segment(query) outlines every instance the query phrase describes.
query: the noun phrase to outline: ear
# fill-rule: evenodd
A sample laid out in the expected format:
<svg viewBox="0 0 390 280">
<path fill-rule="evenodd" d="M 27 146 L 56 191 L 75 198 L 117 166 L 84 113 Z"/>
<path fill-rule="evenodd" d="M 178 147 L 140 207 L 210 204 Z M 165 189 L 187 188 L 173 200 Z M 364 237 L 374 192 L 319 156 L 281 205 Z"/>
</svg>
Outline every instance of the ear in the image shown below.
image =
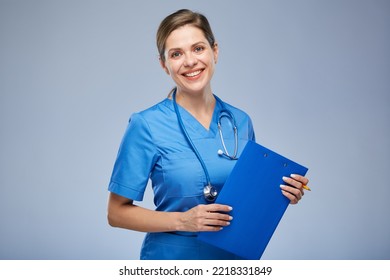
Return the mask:
<svg viewBox="0 0 390 280">
<path fill-rule="evenodd" d="M 160 57 L 159 56 L 159 61 L 161 66 L 168 75 L 170 75 L 170 73 L 168 69 L 165 64 L 165 61 Z"/>
<path fill-rule="evenodd" d="M 219 50 L 218 43 L 215 42 L 213 48 L 214 58 L 215 64 L 217 63 L 218 59 Z"/>
</svg>

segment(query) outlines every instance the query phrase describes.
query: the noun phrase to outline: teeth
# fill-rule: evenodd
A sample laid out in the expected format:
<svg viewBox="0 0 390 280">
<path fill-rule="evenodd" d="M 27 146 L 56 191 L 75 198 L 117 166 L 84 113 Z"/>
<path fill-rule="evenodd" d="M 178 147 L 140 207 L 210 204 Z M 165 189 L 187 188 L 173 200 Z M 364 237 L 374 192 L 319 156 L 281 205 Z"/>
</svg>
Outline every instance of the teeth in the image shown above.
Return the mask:
<svg viewBox="0 0 390 280">
<path fill-rule="evenodd" d="M 200 74 L 201 72 L 201 70 L 198 70 L 198 71 L 186 74 L 184 75 L 188 77 L 193 77 Z"/>
</svg>

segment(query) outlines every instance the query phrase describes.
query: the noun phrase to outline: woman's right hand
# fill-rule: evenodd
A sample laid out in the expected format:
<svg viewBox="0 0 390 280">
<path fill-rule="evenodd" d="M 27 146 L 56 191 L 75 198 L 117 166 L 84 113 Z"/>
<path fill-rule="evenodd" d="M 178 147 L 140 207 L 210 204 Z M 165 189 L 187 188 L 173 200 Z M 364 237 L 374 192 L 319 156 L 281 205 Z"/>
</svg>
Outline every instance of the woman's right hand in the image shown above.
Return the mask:
<svg viewBox="0 0 390 280">
<path fill-rule="evenodd" d="M 205 231 L 219 231 L 224 227 L 229 225 L 233 217 L 228 214 L 232 209 L 230 206 L 219 204 L 208 204 L 206 205 L 199 205 L 194 207 L 187 211 L 182 213 L 180 219 L 181 224 L 180 229 L 182 231 L 196 232 Z"/>
</svg>

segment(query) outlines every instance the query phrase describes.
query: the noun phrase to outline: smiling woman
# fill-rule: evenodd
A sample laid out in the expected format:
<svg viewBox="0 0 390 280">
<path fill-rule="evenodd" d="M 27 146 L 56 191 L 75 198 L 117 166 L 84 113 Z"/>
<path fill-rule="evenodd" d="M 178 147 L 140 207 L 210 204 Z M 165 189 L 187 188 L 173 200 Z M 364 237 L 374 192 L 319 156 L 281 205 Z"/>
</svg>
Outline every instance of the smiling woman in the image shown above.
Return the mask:
<svg viewBox="0 0 390 280">
<path fill-rule="evenodd" d="M 190 25 L 186 25 L 173 31 L 168 37 L 166 41 L 166 50 L 164 55 L 168 59 L 161 59 L 160 61 L 167 74 L 171 76 L 177 87 L 177 102 L 185 108 L 208 129 L 215 104 L 211 89 L 211 81 L 214 71 L 218 55 L 218 47 L 216 43 L 211 46 L 207 41 L 203 33 L 199 28 Z"/>
<path fill-rule="evenodd" d="M 159 103 L 143 111 L 132 115 L 120 147 L 109 186 L 110 195 L 108 209 L 108 218 L 110 225 L 127 229 L 147 232 L 141 251 L 141 259 L 240 259 L 235 255 L 204 243 L 196 239 L 197 231 L 218 231 L 229 225 L 233 217 L 228 213 L 233 209 L 228 205 L 211 203 L 223 185 L 235 163 L 236 157 L 229 157 L 220 152 L 222 139 L 224 149 L 233 147 L 239 156 L 248 141 L 256 141 L 250 117 L 244 112 L 224 102 L 212 92 L 211 83 L 218 57 L 218 47 L 208 21 L 203 15 L 187 10 L 179 10 L 162 21 L 157 33 L 157 46 L 160 56 L 160 65 L 176 84 L 173 94 Z M 291 178 L 283 178 L 287 185 L 281 186 L 282 193 L 294 203 L 298 203 L 304 192 L 302 187 L 308 183 L 308 178 L 298 176 Z M 149 179 L 151 179 L 156 208 L 152 210 L 137 206 L 134 202 L 142 200 Z M 220 129 L 224 129 L 223 137 Z"/>
<path fill-rule="evenodd" d="M 175 82 L 177 86 L 177 92 L 178 100 L 184 96 L 189 95 L 195 97 L 203 94 L 206 97 L 212 97 L 211 90 L 211 79 L 213 75 L 218 55 L 218 48 L 217 44 L 211 45 L 208 43 L 202 31 L 196 27 L 190 25 L 186 25 L 173 31 L 168 37 L 166 41 L 166 50 L 164 54 L 166 58 L 160 60 L 162 66 Z"/>
</svg>

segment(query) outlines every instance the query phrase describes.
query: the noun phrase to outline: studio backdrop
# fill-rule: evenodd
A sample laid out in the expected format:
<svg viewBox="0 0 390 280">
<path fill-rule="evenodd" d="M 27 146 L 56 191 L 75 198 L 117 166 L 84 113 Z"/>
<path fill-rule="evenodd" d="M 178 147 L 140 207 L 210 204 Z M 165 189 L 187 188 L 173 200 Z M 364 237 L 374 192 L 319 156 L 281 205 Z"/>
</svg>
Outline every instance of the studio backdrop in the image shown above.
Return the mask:
<svg viewBox="0 0 390 280">
<path fill-rule="evenodd" d="M 309 167 L 311 192 L 307 192 L 299 204 L 289 206 L 264 254 L 263 259 L 390 259 L 390 211 L 388 177 L 390 166 L 390 54 L 390 2 L 382 0 L 308 0 L 214 1 L 90 0 L 50 1 L 0 0 L 0 259 L 138 259 L 144 233 L 109 227 L 107 220 L 107 188 L 120 142 L 131 114 L 142 110 L 164 99 L 174 84 L 159 65 L 155 36 L 158 25 L 165 16 L 181 8 L 186 8 L 201 12 L 208 17 L 220 47 L 220 53 L 212 86 L 215 93 L 225 101 L 245 110 L 252 118 L 258 142 Z M 152 193 L 149 186 L 142 206 L 153 209 Z"/>
</svg>

